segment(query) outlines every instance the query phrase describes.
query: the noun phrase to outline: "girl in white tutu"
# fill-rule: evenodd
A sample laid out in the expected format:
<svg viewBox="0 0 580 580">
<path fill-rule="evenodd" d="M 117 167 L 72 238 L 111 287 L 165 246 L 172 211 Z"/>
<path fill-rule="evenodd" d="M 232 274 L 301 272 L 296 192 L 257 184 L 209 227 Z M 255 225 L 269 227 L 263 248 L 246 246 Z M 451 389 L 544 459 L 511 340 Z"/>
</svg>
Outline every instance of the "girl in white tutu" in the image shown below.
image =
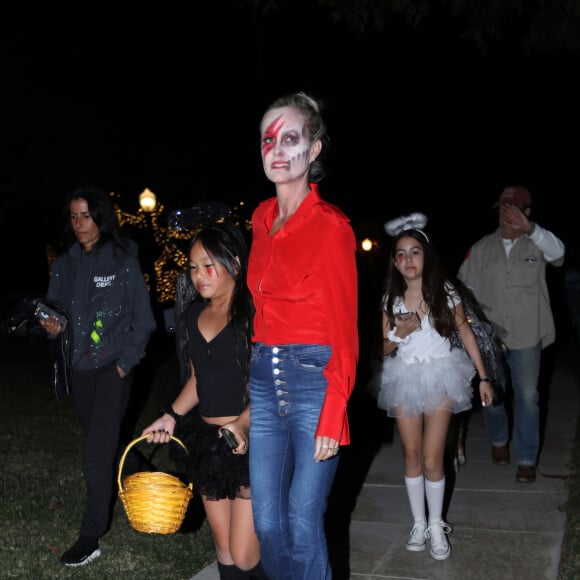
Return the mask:
<svg viewBox="0 0 580 580">
<path fill-rule="evenodd" d="M 447 433 L 452 414 L 471 409 L 473 392 L 471 382 L 477 370 L 479 377 L 479 393 L 483 406 L 490 405 L 494 394 L 474 335 L 464 313 L 460 298 L 453 286 L 445 277 L 435 250 L 423 229 L 427 222 L 426 216 L 417 213 L 385 223 L 385 230 L 393 239 L 388 267 L 386 291 L 383 298 L 382 324 L 384 361 L 381 375 L 374 388 L 379 407 L 395 418 L 403 448 L 405 482 L 414 522 L 406 547 L 410 551 L 423 551 L 429 538 L 431 556 L 438 561 L 450 557 L 451 549 L 446 535 L 452 527 L 442 520 L 445 483 L 443 460 Z M 466 350 L 451 347 L 449 338 L 457 329 Z M 425 498 L 428 511 L 428 521 L 426 515 Z"/>
</svg>

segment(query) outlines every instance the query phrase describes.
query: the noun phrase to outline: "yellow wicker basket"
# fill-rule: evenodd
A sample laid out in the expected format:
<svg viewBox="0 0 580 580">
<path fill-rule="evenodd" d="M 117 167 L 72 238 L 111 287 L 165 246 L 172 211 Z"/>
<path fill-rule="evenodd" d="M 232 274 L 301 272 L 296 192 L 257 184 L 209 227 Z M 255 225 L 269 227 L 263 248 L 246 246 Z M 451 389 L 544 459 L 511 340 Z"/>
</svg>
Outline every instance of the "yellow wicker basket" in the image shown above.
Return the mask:
<svg viewBox="0 0 580 580">
<path fill-rule="evenodd" d="M 122 456 L 119 464 L 118 479 L 118 495 L 122 502 L 130 524 L 137 531 L 148 533 L 170 534 L 176 532 L 182 525 L 192 494 L 193 483 L 186 485 L 178 478 L 172 475 L 160 472 L 138 472 L 125 477 L 121 483 L 121 476 L 123 467 L 127 454 L 134 445 L 148 438 L 147 435 L 135 439 L 129 443 Z M 185 445 L 177 438 L 172 435 L 171 439 L 179 444 L 185 450 Z"/>
</svg>

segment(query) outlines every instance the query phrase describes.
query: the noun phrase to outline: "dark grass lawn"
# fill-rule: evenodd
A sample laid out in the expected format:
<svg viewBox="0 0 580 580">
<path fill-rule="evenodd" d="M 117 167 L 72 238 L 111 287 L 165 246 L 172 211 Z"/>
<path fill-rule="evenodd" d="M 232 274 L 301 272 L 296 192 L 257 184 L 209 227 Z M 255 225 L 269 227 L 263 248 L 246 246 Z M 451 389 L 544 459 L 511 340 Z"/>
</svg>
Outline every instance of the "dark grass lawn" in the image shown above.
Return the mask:
<svg viewBox="0 0 580 580">
<path fill-rule="evenodd" d="M 0 336 L 0 446 L 2 457 L 0 481 L 0 519 L 3 531 L 0 535 L 0 577 L 31 579 L 51 578 L 114 579 L 136 578 L 147 579 L 188 579 L 215 559 L 213 540 L 198 495 L 192 500 L 180 531 L 172 534 L 149 534 L 136 531 L 130 525 L 120 501 L 116 502 L 111 530 L 101 541 L 102 556 L 84 568 L 66 568 L 58 561 L 59 555 L 77 539 L 85 489 L 81 472 L 81 432 L 71 399 L 56 400 L 51 390 L 52 372 L 46 344 L 40 340 L 7 338 Z M 166 337 L 161 341 L 153 341 L 150 362 L 144 366 L 135 382 L 135 397 L 132 433 L 137 433 L 156 416 L 158 409 L 173 397 L 178 385 L 176 361 L 171 355 L 173 347 L 172 339 Z M 159 471 L 179 474 L 166 447 L 139 443 L 133 448 L 151 460 Z"/>
</svg>

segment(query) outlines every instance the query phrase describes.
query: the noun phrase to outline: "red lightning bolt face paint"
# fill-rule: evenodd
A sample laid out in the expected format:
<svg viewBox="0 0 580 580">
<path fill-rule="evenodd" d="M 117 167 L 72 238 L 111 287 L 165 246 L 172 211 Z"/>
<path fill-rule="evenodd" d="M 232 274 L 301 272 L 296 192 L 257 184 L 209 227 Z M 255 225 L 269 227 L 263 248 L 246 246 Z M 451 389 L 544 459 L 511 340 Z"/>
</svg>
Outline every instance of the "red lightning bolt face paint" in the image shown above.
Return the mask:
<svg viewBox="0 0 580 580">
<path fill-rule="evenodd" d="M 267 112 L 263 118 L 262 125 L 261 151 L 264 171 L 270 181 L 279 184 L 306 178 L 308 174 L 311 154 L 311 143 L 308 136 L 308 132 L 305 119 L 300 111 L 291 107 L 281 107 Z"/>
<path fill-rule="evenodd" d="M 262 137 L 262 157 L 264 158 L 271 151 L 278 139 L 278 136 L 283 125 L 282 116 L 283 115 L 279 115 L 264 131 Z"/>
</svg>

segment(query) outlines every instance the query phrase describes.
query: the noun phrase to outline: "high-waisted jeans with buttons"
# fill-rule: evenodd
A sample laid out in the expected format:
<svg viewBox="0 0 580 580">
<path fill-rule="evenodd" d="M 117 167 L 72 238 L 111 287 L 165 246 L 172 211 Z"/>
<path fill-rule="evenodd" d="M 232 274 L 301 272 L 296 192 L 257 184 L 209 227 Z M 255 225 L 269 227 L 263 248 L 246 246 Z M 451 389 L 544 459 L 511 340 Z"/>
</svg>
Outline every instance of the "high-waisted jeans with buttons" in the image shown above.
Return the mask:
<svg viewBox="0 0 580 580">
<path fill-rule="evenodd" d="M 250 477 L 255 528 L 261 545 L 262 564 L 269 578 L 280 580 L 319 580 L 332 578 L 324 529 L 324 514 L 338 463 L 338 456 L 321 462 L 314 461 L 315 435 L 328 381 L 323 374 L 331 353 L 330 346 L 296 344 L 288 345 L 267 345 L 256 342 L 252 353 L 250 375 Z"/>
</svg>

